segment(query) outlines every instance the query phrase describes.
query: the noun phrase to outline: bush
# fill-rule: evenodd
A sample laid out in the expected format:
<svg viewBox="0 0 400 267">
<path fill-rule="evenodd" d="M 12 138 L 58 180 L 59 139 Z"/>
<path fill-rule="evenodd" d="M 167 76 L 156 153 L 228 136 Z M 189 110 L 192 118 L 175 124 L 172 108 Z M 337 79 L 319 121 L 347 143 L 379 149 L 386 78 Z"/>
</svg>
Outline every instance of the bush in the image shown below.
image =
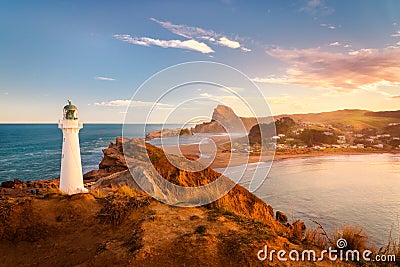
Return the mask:
<svg viewBox="0 0 400 267">
<path fill-rule="evenodd" d="M 197 227 L 196 226 L 195 233 L 198 234 L 203 234 L 201 235 L 205 234 L 206 230 L 206 226 L 202 225 L 201 225 Z"/>
</svg>

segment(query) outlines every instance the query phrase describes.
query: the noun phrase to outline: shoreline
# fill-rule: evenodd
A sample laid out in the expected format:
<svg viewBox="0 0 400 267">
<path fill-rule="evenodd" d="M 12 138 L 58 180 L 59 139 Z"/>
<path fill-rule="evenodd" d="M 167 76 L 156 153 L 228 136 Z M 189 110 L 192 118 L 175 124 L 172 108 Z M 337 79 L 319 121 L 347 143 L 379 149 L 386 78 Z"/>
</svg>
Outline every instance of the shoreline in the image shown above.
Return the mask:
<svg viewBox="0 0 400 267">
<path fill-rule="evenodd" d="M 387 150 L 384 150 L 380 151 L 340 151 L 336 152 L 332 151 L 327 152 L 325 151 L 318 151 L 309 153 L 295 154 L 275 154 L 275 156 L 274 160 L 284 160 L 300 158 L 320 157 L 331 156 L 342 156 L 359 155 L 363 155 L 384 154 L 394 154 L 392 155 L 400 154 L 400 149 L 399 151 Z"/>
<path fill-rule="evenodd" d="M 341 149 L 333 148 L 335 149 L 315 150 L 310 149 L 304 150 L 300 153 L 293 151 L 275 151 L 273 158 L 272 156 L 273 161 L 279 161 L 293 159 L 318 157 L 333 156 L 341 156 L 383 154 L 400 154 L 400 150 L 370 149 L 351 149 L 339 148 Z M 239 153 L 224 152 L 220 149 L 218 149 L 215 159 L 209 167 L 213 168 L 224 168 L 228 166 L 237 166 L 250 163 L 262 162 L 271 159 L 271 155 L 267 155 L 260 153 L 250 153 L 246 155 Z M 199 155 L 200 153 L 197 144 L 184 144 L 186 145 L 179 145 L 183 155 L 190 160 L 195 160 L 199 159 Z M 165 147 L 168 153 L 176 154 L 178 150 L 178 147 L 169 146 L 171 147 Z"/>
</svg>

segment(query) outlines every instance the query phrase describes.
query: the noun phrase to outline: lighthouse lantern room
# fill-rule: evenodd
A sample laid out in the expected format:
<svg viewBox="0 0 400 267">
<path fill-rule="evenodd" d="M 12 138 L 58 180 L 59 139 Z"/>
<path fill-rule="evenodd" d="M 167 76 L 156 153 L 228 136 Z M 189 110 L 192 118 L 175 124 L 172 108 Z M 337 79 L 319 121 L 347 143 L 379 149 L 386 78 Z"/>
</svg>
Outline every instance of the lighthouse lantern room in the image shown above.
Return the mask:
<svg viewBox="0 0 400 267">
<path fill-rule="evenodd" d="M 83 182 L 82 168 L 81 161 L 79 139 L 79 130 L 83 128 L 83 124 L 78 119 L 78 108 L 68 100 L 68 105 L 64 106 L 63 111 L 63 119 L 59 121 L 58 128 L 62 129 L 63 134 L 62 153 L 59 190 L 70 195 L 80 193 L 85 193 L 89 191 L 84 187 Z"/>
</svg>

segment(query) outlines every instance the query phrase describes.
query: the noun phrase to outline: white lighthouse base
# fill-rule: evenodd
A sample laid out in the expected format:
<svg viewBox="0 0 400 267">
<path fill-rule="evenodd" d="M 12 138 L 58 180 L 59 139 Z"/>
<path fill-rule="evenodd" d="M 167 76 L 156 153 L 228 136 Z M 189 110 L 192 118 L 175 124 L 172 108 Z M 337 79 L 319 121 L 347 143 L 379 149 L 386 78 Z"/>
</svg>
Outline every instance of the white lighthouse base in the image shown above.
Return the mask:
<svg viewBox="0 0 400 267">
<path fill-rule="evenodd" d="M 65 119 L 59 122 L 59 128 L 61 128 L 63 132 L 63 138 L 62 155 L 60 177 L 60 184 L 59 188 L 62 192 L 70 195 L 75 194 L 82 193 L 86 193 L 89 191 L 84 187 L 83 180 L 80 151 L 79 140 L 79 135 L 78 137 L 79 130 L 84 126 L 76 120 L 67 120 Z"/>
<path fill-rule="evenodd" d="M 66 188 L 62 189 L 60 186 L 60 191 L 61 191 L 66 194 L 70 195 L 82 193 L 86 193 L 90 192 L 84 187 L 77 188 L 71 189 L 72 188 L 68 189 L 64 189 Z"/>
</svg>

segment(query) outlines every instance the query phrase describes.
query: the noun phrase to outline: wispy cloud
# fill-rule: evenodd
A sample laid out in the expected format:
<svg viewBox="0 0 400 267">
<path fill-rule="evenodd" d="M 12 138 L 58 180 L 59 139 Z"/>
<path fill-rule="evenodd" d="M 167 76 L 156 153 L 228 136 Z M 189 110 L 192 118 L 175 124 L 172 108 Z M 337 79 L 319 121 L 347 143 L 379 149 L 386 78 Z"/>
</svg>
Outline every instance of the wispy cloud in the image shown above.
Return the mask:
<svg viewBox="0 0 400 267">
<path fill-rule="evenodd" d="M 341 43 L 337 41 L 335 42 L 333 42 L 328 45 L 330 46 L 341 46 Z"/>
<path fill-rule="evenodd" d="M 116 80 L 113 78 L 101 76 L 97 76 L 93 78 L 97 80 L 108 81 L 112 81 Z"/>
<path fill-rule="evenodd" d="M 325 1 L 323 0 L 307 0 L 303 6 L 300 9 L 301 12 L 305 12 L 309 13 L 313 15 L 329 15 L 333 13 L 334 11 L 334 9 L 326 5 Z"/>
<path fill-rule="evenodd" d="M 400 95 L 398 96 L 392 96 L 392 98 L 396 99 L 400 99 Z"/>
<path fill-rule="evenodd" d="M 126 107 L 130 106 L 137 107 L 151 107 L 155 104 L 152 102 L 141 101 L 121 100 L 114 100 L 110 101 L 98 102 L 94 103 L 95 106 L 112 107 Z M 161 103 L 157 103 L 156 106 L 159 107 L 168 108 L 173 107 L 173 105 Z"/>
<path fill-rule="evenodd" d="M 332 30 L 337 28 L 338 27 L 331 24 L 330 24 L 323 23 L 319 25 L 322 27 L 325 27 L 329 29 L 333 29 Z"/>
<path fill-rule="evenodd" d="M 153 45 L 165 48 L 177 48 L 196 51 L 206 54 L 215 52 L 214 50 L 206 44 L 192 39 L 183 41 L 179 40 L 164 40 L 156 39 L 145 37 L 133 37 L 127 34 L 121 35 L 115 34 L 114 37 L 119 40 L 127 42 L 132 44 L 144 46 L 149 46 Z"/>
<path fill-rule="evenodd" d="M 245 47 L 237 40 L 230 39 L 226 35 L 210 30 L 203 29 L 199 27 L 190 26 L 182 24 L 174 24 L 168 21 L 161 21 L 154 18 L 149 19 L 157 23 L 164 28 L 175 34 L 183 37 L 189 39 L 204 40 L 209 42 L 212 44 L 227 47 L 232 49 L 236 49 L 240 48 L 242 51 L 247 52 L 251 51 L 251 49 Z"/>
<path fill-rule="evenodd" d="M 264 78 L 258 78 L 252 79 L 256 82 L 264 83 L 287 84 L 292 84 L 316 88 L 333 89 L 340 92 L 347 92 L 356 89 L 375 90 L 380 86 L 400 86 L 400 49 L 366 49 L 354 50 L 348 53 L 336 53 L 324 52 L 319 49 L 289 49 L 276 48 L 266 52 L 272 57 L 277 58 L 289 64 L 289 66 L 286 70 L 286 75 L 280 77 L 272 76 Z"/>
<path fill-rule="evenodd" d="M 393 37 L 400 37 L 400 31 L 397 31 L 397 32 L 391 35 Z"/>
<path fill-rule="evenodd" d="M 352 46 L 349 44 L 345 44 L 338 41 L 336 41 L 329 43 L 328 46 L 336 47 L 340 47 L 349 48 Z"/>
<path fill-rule="evenodd" d="M 249 52 L 253 50 L 250 49 L 245 47 L 241 47 L 241 50 L 245 52 Z"/>
</svg>

